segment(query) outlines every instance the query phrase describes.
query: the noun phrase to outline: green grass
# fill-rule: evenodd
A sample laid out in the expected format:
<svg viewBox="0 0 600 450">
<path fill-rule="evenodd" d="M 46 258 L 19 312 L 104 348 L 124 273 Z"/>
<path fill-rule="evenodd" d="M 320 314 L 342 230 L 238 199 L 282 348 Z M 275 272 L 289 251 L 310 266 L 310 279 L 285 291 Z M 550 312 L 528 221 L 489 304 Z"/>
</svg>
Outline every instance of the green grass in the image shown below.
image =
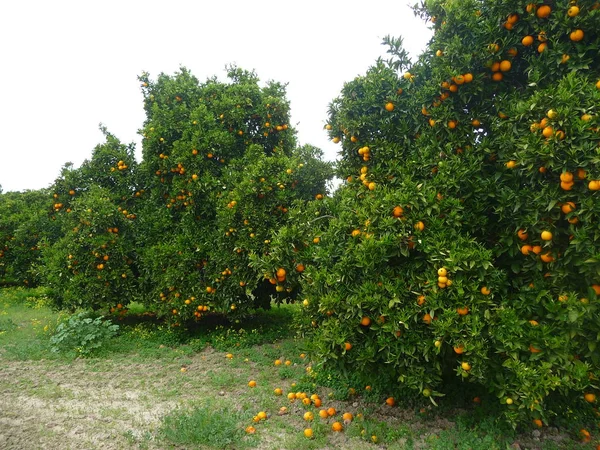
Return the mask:
<svg viewBox="0 0 600 450">
<path fill-rule="evenodd" d="M 0 355 L 4 358 L 14 360 L 29 360 L 54 359 L 59 356 L 50 354 L 49 336 L 59 323 L 66 315 L 52 311 L 48 305 L 48 301 L 43 288 L 34 289 L 12 288 L 0 290 L 0 350 Z"/>
<path fill-rule="evenodd" d="M 256 444 L 256 440 L 246 436 L 244 423 L 251 419 L 249 413 L 238 412 L 232 405 L 210 401 L 203 405 L 187 409 L 177 409 L 165 417 L 158 433 L 159 438 L 172 444 L 186 446 L 195 446 L 202 445 L 211 448 L 244 448 Z"/>
</svg>

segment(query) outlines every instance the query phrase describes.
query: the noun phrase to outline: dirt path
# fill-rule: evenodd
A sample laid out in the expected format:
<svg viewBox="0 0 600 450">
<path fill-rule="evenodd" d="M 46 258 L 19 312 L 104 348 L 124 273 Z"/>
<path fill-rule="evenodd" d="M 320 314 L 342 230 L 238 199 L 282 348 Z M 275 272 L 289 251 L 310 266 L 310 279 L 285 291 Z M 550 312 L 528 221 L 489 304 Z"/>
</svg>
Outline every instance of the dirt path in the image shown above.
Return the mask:
<svg viewBox="0 0 600 450">
<path fill-rule="evenodd" d="M 140 447 L 139 442 L 144 442 L 144 446 L 155 447 L 150 437 L 160 422 L 160 418 L 185 400 L 192 400 L 202 394 L 201 371 L 191 371 L 182 376 L 180 362 L 134 363 L 128 365 L 126 361 L 96 360 L 78 360 L 70 364 L 62 364 L 55 361 L 0 361 L 0 449 L 118 449 Z M 210 367 L 216 356 L 210 350 L 186 359 L 191 366 Z M 184 392 L 198 392 L 187 397 Z"/>
</svg>

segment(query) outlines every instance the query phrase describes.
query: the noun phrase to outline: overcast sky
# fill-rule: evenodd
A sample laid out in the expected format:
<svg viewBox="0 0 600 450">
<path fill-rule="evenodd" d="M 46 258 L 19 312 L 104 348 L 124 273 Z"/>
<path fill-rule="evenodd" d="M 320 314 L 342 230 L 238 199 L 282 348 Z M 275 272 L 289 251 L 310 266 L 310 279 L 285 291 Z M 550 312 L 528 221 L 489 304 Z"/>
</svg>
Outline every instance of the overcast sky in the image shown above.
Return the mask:
<svg viewBox="0 0 600 450">
<path fill-rule="evenodd" d="M 181 1 L 124 0 L 82 1 L 13 0 L 0 2 L 0 85 L 2 92 L 0 103 L 0 183 L 4 191 L 34 189 L 50 186 L 63 164 L 69 161 L 78 166 L 103 138 L 97 127 L 101 122 L 123 142 L 136 142 L 138 155 L 142 149 L 137 132 L 144 120 L 141 91 L 136 76 L 146 70 L 153 79 L 161 72 L 172 74 L 181 66 L 188 67 L 201 81 L 215 74 L 223 79 L 225 65 L 232 63 L 248 70 L 255 69 L 260 79 L 287 82 L 293 125 L 297 128 L 300 144 L 310 143 L 322 148 L 328 159 L 336 159 L 337 146 L 329 142 L 323 129 L 329 102 L 338 95 L 344 83 L 365 72 L 386 49 L 380 45 L 384 35 L 402 36 L 413 59 L 423 50 L 431 34 L 423 22 L 415 16 L 404 1 L 373 0 L 368 2 L 330 1 Z"/>
</svg>

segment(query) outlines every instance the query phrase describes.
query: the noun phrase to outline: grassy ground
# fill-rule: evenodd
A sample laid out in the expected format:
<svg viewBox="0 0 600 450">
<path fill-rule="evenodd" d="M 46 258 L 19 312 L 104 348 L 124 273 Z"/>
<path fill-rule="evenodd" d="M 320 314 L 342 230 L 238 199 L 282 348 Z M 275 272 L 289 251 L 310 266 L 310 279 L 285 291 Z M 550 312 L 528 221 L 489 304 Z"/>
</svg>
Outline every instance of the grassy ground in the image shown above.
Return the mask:
<svg viewBox="0 0 600 450">
<path fill-rule="evenodd" d="M 304 354 L 304 341 L 293 337 L 292 317 L 297 311 L 294 306 L 286 306 L 261 313 L 251 320 L 233 327 L 212 322 L 188 334 L 154 323 L 151 317 L 138 314 L 121 320 L 119 333 L 87 358 L 77 357 L 78 352 L 53 352 L 50 338 L 66 317 L 48 309 L 43 290 L 13 290 L 0 290 L 0 448 L 17 449 L 42 448 L 88 448 L 93 449 L 158 448 L 363 449 L 396 449 L 429 448 L 434 449 L 585 448 L 573 433 L 548 427 L 538 430 L 524 430 L 518 434 L 493 420 L 493 409 L 469 404 L 457 407 L 457 402 L 445 399 L 437 409 L 426 405 L 388 407 L 380 394 L 355 386 L 356 394 L 348 396 L 349 385 L 336 377 L 307 375 L 307 367 L 312 364 Z M 286 398 L 291 393 L 317 394 L 322 402 L 321 408 Z M 318 414 L 320 409 L 332 407 L 337 412 L 323 420 Z M 343 432 L 334 432 L 331 428 L 335 421 L 342 423 Z M 353 420 L 345 423 L 341 415 L 346 412 L 353 413 Z M 315 414 L 312 422 L 302 419 L 306 411 Z M 303 433 L 309 427 L 315 436 L 308 440 Z M 260 412 L 266 413 L 266 419 L 255 421 Z M 245 431 L 250 425 L 256 430 L 251 435 Z M 281 388 L 283 395 L 274 394 L 275 388 Z M 256 387 L 248 387 L 250 381 L 256 381 Z"/>
</svg>

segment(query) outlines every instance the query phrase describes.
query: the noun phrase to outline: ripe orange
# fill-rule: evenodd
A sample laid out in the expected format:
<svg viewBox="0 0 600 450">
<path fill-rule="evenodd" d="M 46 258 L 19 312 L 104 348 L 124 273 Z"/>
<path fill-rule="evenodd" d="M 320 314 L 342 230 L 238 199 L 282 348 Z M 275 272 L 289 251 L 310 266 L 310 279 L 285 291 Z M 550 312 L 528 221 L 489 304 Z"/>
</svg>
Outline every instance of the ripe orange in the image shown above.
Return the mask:
<svg viewBox="0 0 600 450">
<path fill-rule="evenodd" d="M 547 252 L 540 257 L 543 262 L 548 263 L 554 261 L 554 258 L 550 252 Z"/>
<path fill-rule="evenodd" d="M 415 225 L 415 229 L 419 231 L 423 231 L 425 227 L 424 223 L 422 221 L 418 221 Z"/>
<path fill-rule="evenodd" d="M 516 167 L 517 165 L 516 161 L 512 160 L 511 160 L 506 163 L 506 167 L 509 169 L 512 169 Z"/>
<path fill-rule="evenodd" d="M 561 181 L 566 182 L 572 182 L 573 180 L 573 174 L 570 172 L 566 171 L 566 172 L 561 173 L 560 178 Z"/>
<path fill-rule="evenodd" d="M 454 77 L 454 81 L 457 85 L 461 85 L 465 83 L 465 79 L 463 75 L 458 75 Z"/>
<path fill-rule="evenodd" d="M 524 46 L 530 46 L 534 43 L 534 39 L 533 36 L 528 35 L 528 36 L 523 37 L 522 41 L 521 41 Z"/>
<path fill-rule="evenodd" d="M 507 60 L 503 60 L 500 64 L 500 71 L 505 72 L 509 71 L 511 69 L 512 65 L 512 63 L 511 62 Z"/>
<path fill-rule="evenodd" d="M 469 83 L 473 81 L 473 75 L 471 73 L 467 73 L 463 75 L 464 81 L 465 83 Z"/>
<path fill-rule="evenodd" d="M 395 401 L 394 397 L 388 397 L 385 402 L 387 405 L 391 407 L 395 405 Z"/>
<path fill-rule="evenodd" d="M 519 15 L 515 13 L 511 14 L 510 14 L 507 19 L 507 23 L 509 23 L 513 25 L 518 22 L 519 18 Z"/>
<path fill-rule="evenodd" d="M 543 53 L 547 48 L 547 44 L 546 42 L 542 42 L 537 48 L 538 53 Z"/>
<path fill-rule="evenodd" d="M 314 419 L 314 415 L 313 413 L 309 411 L 304 414 L 303 417 L 305 421 L 312 421 Z"/>
<path fill-rule="evenodd" d="M 570 36 L 570 40 L 574 42 L 578 42 L 584 39 L 584 34 L 583 30 L 579 29 L 575 29 L 577 30 L 572 31 L 569 36 Z"/>
<path fill-rule="evenodd" d="M 430 323 L 431 325 L 432 318 L 430 314 L 428 313 L 424 315 L 422 321 L 423 319 L 423 322 L 429 325 Z"/>
<path fill-rule="evenodd" d="M 457 313 L 461 316 L 467 315 L 469 312 L 469 311 L 468 307 L 464 306 L 466 307 L 461 307 L 457 308 Z"/>
<path fill-rule="evenodd" d="M 274 394 L 278 396 L 282 395 L 282 389 L 278 388 L 277 388 L 275 389 L 274 390 Z"/>
<path fill-rule="evenodd" d="M 533 422 L 533 424 L 539 428 L 542 428 L 543 424 L 543 422 L 539 419 L 534 419 Z"/>
<path fill-rule="evenodd" d="M 466 371 L 470 371 L 471 369 L 471 365 L 467 362 L 462 362 L 461 364 L 461 368 Z"/>
<path fill-rule="evenodd" d="M 344 345 L 346 351 L 348 351 L 352 349 L 352 344 L 348 342 L 347 341 Z"/>
<path fill-rule="evenodd" d="M 595 284 L 591 286 L 594 291 L 598 297 L 599 295 L 600 297 L 600 285 L 596 284 Z"/>
<path fill-rule="evenodd" d="M 533 246 L 532 251 L 536 254 L 540 254 L 542 250 L 542 247 L 538 245 L 537 246 Z"/>
<path fill-rule="evenodd" d="M 246 427 L 245 432 L 248 434 L 254 434 L 256 431 L 255 427 L 251 426 L 247 426 L 249 427 Z"/>
<path fill-rule="evenodd" d="M 306 428 L 303 433 L 305 437 L 309 439 L 313 438 L 313 430 L 310 428 Z"/>
<path fill-rule="evenodd" d="M 503 77 L 503 74 L 500 72 L 494 72 L 492 76 L 492 80 L 495 81 L 502 81 Z"/>
<path fill-rule="evenodd" d="M 574 202 L 567 202 L 561 206 L 561 210 L 564 214 L 568 214 L 576 209 L 576 206 Z"/>
<path fill-rule="evenodd" d="M 480 289 L 481 294 L 485 295 L 489 295 L 491 292 L 491 291 L 488 287 L 484 286 Z"/>
<path fill-rule="evenodd" d="M 386 111 L 391 112 L 394 110 L 395 106 L 392 102 L 387 102 L 385 106 Z"/>
<path fill-rule="evenodd" d="M 398 218 L 402 216 L 404 212 L 403 208 L 400 206 L 395 206 L 393 210 L 393 216 Z"/>
<path fill-rule="evenodd" d="M 543 5 L 538 8 L 536 12 L 536 16 L 539 18 L 548 18 L 550 15 L 552 10 L 550 6 L 548 5 Z"/>
<path fill-rule="evenodd" d="M 344 413 L 342 417 L 345 423 L 348 423 L 352 421 L 354 417 L 351 413 L 347 412 L 345 413 Z"/>
<path fill-rule="evenodd" d="M 574 17 L 578 15 L 580 11 L 579 7 L 575 5 L 573 6 L 572 6 L 568 9 L 567 14 L 570 17 Z"/>
<path fill-rule="evenodd" d="M 457 354 L 463 354 L 465 350 L 464 346 L 462 344 L 454 347 L 453 348 L 454 352 Z"/>
<path fill-rule="evenodd" d="M 531 353 L 540 353 L 541 351 L 541 350 L 535 347 L 531 344 L 530 343 L 529 349 Z"/>
<path fill-rule="evenodd" d="M 543 231 L 541 234 L 541 239 L 545 241 L 551 241 L 553 236 L 551 232 L 547 231 Z"/>
<path fill-rule="evenodd" d="M 330 417 L 334 416 L 337 412 L 335 408 L 331 407 L 326 410 L 329 417 Z"/>
<path fill-rule="evenodd" d="M 588 185 L 588 189 L 592 191 L 596 191 L 600 190 L 600 180 L 591 180 Z"/>
<path fill-rule="evenodd" d="M 332 425 L 332 430 L 335 432 L 341 432 L 343 429 L 343 427 L 341 423 L 336 421 Z"/>
<path fill-rule="evenodd" d="M 329 415 L 326 409 L 321 409 L 319 412 L 319 416 L 323 419 L 327 419 L 329 416 Z"/>
<path fill-rule="evenodd" d="M 533 249 L 534 248 L 530 245 L 525 245 L 521 247 L 521 252 L 522 254 L 527 256 Z"/>
<path fill-rule="evenodd" d="M 518 238 L 523 241 L 527 239 L 528 238 L 528 234 L 527 233 L 524 229 L 519 229 L 517 233 Z"/>
<path fill-rule="evenodd" d="M 369 317 L 365 316 L 361 319 L 360 324 L 363 326 L 369 326 L 371 323 L 371 319 Z"/>
<path fill-rule="evenodd" d="M 554 135 L 554 131 L 552 127 L 551 126 L 547 126 L 543 129 L 542 133 L 544 137 L 549 138 L 553 136 Z"/>
<path fill-rule="evenodd" d="M 596 395 L 592 393 L 585 393 L 584 398 L 586 402 L 591 403 L 595 403 L 596 401 Z"/>
<path fill-rule="evenodd" d="M 256 381 L 252 380 L 248 382 L 248 386 L 252 388 L 256 387 L 257 385 Z"/>
</svg>

